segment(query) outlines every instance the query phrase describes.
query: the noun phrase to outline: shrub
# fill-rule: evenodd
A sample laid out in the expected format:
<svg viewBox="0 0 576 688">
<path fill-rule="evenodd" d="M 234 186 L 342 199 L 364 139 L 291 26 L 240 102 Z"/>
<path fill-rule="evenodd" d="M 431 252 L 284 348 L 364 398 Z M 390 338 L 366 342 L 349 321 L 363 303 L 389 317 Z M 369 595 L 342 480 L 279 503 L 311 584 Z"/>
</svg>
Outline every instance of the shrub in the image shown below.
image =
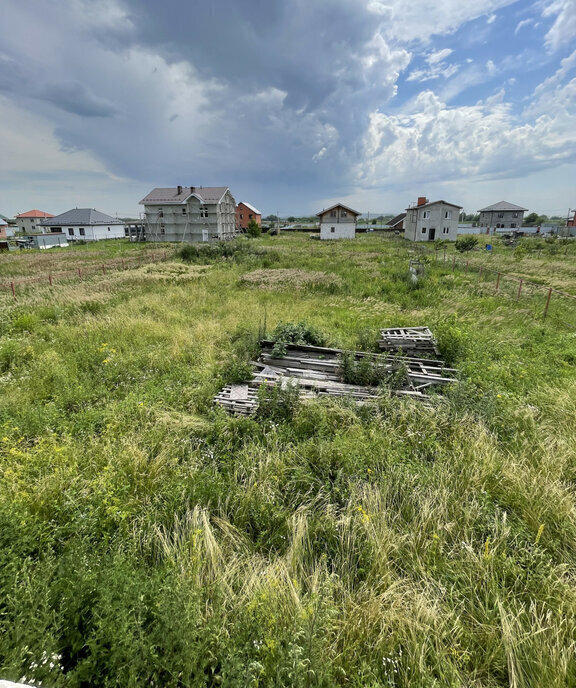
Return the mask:
<svg viewBox="0 0 576 688">
<path fill-rule="evenodd" d="M 326 340 L 323 334 L 319 330 L 302 322 L 297 323 L 279 323 L 272 334 L 272 338 L 275 343 L 272 353 L 276 356 L 283 356 L 286 352 L 286 344 L 321 346 L 326 345 Z"/>
<path fill-rule="evenodd" d="M 299 386 L 294 380 L 286 380 L 282 383 L 273 385 L 262 384 L 259 388 L 258 393 L 258 406 L 257 417 L 278 422 L 292 420 L 296 412 L 300 405 L 300 393 Z"/>
<path fill-rule="evenodd" d="M 342 353 L 340 364 L 340 374 L 344 383 L 365 386 L 376 386 L 383 385 L 391 389 L 397 389 L 403 386 L 407 377 L 407 370 L 401 353 L 392 359 L 388 359 L 374 355 L 367 355 L 357 358 L 355 352 L 346 351 Z M 392 369 L 386 366 L 392 361 Z"/>
<path fill-rule="evenodd" d="M 473 236 L 465 236 L 455 241 L 455 246 L 456 250 L 462 253 L 469 251 L 475 248 L 478 243 L 477 237 Z"/>
<path fill-rule="evenodd" d="M 246 231 L 247 235 L 253 238 L 260 237 L 262 233 L 262 229 L 260 225 L 256 221 L 253 217 L 249 222 Z"/>
</svg>

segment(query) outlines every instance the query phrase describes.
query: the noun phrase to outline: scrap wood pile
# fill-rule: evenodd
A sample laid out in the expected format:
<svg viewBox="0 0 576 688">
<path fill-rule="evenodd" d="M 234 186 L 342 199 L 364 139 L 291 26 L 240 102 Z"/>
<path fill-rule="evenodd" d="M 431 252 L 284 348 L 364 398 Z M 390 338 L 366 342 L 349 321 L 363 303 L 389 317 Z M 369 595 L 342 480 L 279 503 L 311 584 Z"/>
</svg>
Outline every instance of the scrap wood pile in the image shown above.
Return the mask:
<svg viewBox="0 0 576 688">
<path fill-rule="evenodd" d="M 320 396 L 347 397 L 361 404 L 377 399 L 381 391 L 380 386 L 386 386 L 394 395 L 423 399 L 427 398 L 426 391 L 430 388 L 455 382 L 455 370 L 446 366 L 439 356 L 433 336 L 428 328 L 397 328 L 382 330 L 379 345 L 386 353 L 376 354 L 316 346 L 285 343 L 278 346 L 274 341 L 261 340 L 261 352 L 258 360 L 254 362 L 252 380 L 239 384 L 226 385 L 215 398 L 216 403 L 233 413 L 247 415 L 254 414 L 258 410 L 260 388 L 264 385 L 270 387 L 280 385 L 281 389 L 297 383 L 300 397 L 304 399 Z"/>
</svg>

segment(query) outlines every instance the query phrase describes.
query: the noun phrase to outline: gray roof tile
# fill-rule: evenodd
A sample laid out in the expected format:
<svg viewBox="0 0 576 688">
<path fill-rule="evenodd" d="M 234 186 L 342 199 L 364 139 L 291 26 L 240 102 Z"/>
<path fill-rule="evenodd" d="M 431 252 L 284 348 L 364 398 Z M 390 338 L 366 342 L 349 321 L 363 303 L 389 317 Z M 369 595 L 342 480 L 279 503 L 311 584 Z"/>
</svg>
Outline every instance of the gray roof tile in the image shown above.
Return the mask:
<svg viewBox="0 0 576 688">
<path fill-rule="evenodd" d="M 224 186 L 222 187 L 180 187 L 182 192 L 178 193 L 178 187 L 162 188 L 154 188 L 145 198 L 140 201 L 140 204 L 180 204 L 185 202 L 192 195 L 197 196 L 202 203 L 217 203 L 229 188 Z"/>
<path fill-rule="evenodd" d="M 40 224 L 43 226 L 61 226 L 65 225 L 78 226 L 82 226 L 120 224 L 124 223 L 120 220 L 91 208 L 76 208 L 42 221 Z"/>
<path fill-rule="evenodd" d="M 503 211 L 527 211 L 528 209 L 521 207 L 505 201 L 501 201 L 491 206 L 489 206 L 479 210 L 478 212 Z"/>
</svg>

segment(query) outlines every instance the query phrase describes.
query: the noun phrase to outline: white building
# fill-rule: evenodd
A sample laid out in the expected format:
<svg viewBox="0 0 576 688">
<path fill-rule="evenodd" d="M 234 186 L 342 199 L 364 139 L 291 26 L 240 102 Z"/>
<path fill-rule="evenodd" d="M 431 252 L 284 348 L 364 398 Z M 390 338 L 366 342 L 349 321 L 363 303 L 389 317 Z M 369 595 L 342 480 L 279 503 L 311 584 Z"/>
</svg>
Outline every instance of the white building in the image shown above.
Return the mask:
<svg viewBox="0 0 576 688">
<path fill-rule="evenodd" d="M 139 202 L 145 207 L 146 241 L 166 242 L 184 242 L 188 243 L 230 239 L 236 235 L 235 220 L 236 203 L 228 187 L 186 187 L 178 186 L 174 188 L 156 188 Z"/>
<path fill-rule="evenodd" d="M 124 224 L 121 220 L 117 219 L 91 208 L 76 208 L 46 220 L 42 221 L 42 231 L 47 231 L 55 233 L 63 232 L 69 241 L 94 241 L 121 238 L 125 238 Z"/>
<path fill-rule="evenodd" d="M 355 238 L 358 217 L 361 213 L 341 204 L 337 204 L 316 214 L 320 223 L 320 240 L 339 239 L 351 239 Z"/>
<path fill-rule="evenodd" d="M 406 216 L 404 220 L 404 237 L 412 241 L 433 241 L 437 239 L 445 239 L 456 242 L 458 233 L 459 213 L 462 207 L 442 200 L 430 202 L 424 197 L 419 197 L 417 203 L 406 209 Z"/>
<path fill-rule="evenodd" d="M 18 231 L 24 234 L 36 234 L 44 231 L 41 224 L 45 220 L 55 217 L 52 214 L 35 209 L 15 216 Z"/>
</svg>

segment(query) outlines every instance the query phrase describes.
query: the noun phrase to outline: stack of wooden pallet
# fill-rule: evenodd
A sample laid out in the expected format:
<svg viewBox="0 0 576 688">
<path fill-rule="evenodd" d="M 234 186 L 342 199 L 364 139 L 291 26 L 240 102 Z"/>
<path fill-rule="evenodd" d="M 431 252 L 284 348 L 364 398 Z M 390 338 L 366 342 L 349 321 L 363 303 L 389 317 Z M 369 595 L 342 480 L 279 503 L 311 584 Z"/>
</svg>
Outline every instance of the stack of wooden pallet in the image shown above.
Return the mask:
<svg viewBox="0 0 576 688">
<path fill-rule="evenodd" d="M 274 351 L 274 341 L 261 341 L 261 353 L 258 361 L 253 363 L 254 371 L 251 380 L 242 384 L 228 385 L 216 396 L 215 402 L 233 413 L 248 415 L 254 413 L 258 407 L 258 391 L 263 384 L 268 386 L 297 384 L 301 398 L 310 398 L 318 396 L 347 397 L 361 404 L 377 399 L 381 391 L 377 386 L 343 383 L 342 359 L 345 354 L 357 361 L 370 356 L 370 366 L 375 366 L 384 378 L 402 369 L 402 382 L 399 387 L 391 390 L 394 395 L 425 399 L 427 388 L 454 383 L 454 369 L 447 368 L 442 360 L 405 355 L 402 345 L 392 350 L 390 354 L 374 354 L 363 352 L 346 352 L 341 349 L 305 345 L 285 344 L 281 355 Z M 402 328 L 402 332 L 417 330 L 424 340 L 425 331 L 432 336 L 428 328 Z M 382 331 L 398 333 L 399 329 Z"/>
<path fill-rule="evenodd" d="M 380 329 L 380 336 L 379 345 L 382 350 L 394 352 L 402 352 L 408 355 L 415 356 L 426 356 L 430 355 L 435 356 L 439 356 L 439 352 L 437 348 L 435 340 L 432 333 L 428 327 L 404 327 L 402 328 L 396 328 Z"/>
</svg>

